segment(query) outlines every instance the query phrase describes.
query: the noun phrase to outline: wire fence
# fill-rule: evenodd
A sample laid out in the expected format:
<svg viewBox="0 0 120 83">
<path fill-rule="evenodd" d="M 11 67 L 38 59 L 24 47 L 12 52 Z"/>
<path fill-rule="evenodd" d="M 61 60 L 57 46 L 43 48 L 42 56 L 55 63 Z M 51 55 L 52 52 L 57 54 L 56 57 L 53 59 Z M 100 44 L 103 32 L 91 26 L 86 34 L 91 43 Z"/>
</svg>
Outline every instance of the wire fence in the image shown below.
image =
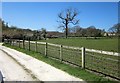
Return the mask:
<svg viewBox="0 0 120 83">
<path fill-rule="evenodd" d="M 16 40 L 5 40 L 5 43 L 10 43 L 8 44 L 16 46 L 22 48 L 23 48 L 30 51 L 34 51 L 46 56 L 49 57 L 55 58 L 61 61 L 62 63 L 62 61 L 67 62 L 71 64 L 75 65 L 82 68 L 83 69 L 88 69 L 93 71 L 98 72 L 107 76 L 109 76 L 116 79 L 120 80 L 120 76 L 119 72 L 120 74 L 119 65 L 119 60 L 118 60 L 120 57 L 119 53 L 113 52 L 100 51 L 100 50 L 89 49 L 82 47 L 81 48 L 77 47 L 66 46 L 55 44 L 43 42 L 32 41 Z"/>
</svg>

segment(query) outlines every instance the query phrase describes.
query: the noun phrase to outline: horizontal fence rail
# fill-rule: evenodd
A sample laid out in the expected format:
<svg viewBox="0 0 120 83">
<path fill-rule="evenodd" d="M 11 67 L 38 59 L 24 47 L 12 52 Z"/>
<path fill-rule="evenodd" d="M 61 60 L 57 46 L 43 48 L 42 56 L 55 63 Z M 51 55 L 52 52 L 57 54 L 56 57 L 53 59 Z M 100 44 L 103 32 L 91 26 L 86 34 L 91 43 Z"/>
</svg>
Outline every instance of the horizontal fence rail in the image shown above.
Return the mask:
<svg viewBox="0 0 120 83">
<path fill-rule="evenodd" d="M 83 69 L 88 69 L 93 71 L 98 72 L 100 73 L 120 80 L 119 73 L 120 71 L 118 66 L 119 62 L 118 58 L 120 57 L 120 53 L 114 52 L 102 51 L 100 50 L 90 49 L 83 47 L 78 47 L 68 46 L 56 44 L 49 43 L 43 42 L 34 41 L 26 40 L 6 39 L 3 41 L 6 43 L 10 43 L 8 44 L 16 46 L 22 48 L 23 48 L 30 51 L 34 51 L 46 56 L 46 57 L 50 57 L 60 60 L 62 62 L 67 62 L 71 64 L 75 65 L 82 68 Z"/>
<path fill-rule="evenodd" d="M 113 52 L 104 51 L 92 49 L 87 49 L 86 47 L 86 51 L 99 53 L 104 54 L 117 56 L 120 56 L 119 53 Z"/>
</svg>

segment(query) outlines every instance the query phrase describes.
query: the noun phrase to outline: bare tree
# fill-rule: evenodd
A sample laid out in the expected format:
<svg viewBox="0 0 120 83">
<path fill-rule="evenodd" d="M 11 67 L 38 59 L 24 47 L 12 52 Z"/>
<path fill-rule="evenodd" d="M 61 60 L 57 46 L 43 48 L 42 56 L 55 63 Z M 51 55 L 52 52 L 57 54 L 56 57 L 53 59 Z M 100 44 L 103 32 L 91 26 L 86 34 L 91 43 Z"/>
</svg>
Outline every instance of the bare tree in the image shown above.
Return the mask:
<svg viewBox="0 0 120 83">
<path fill-rule="evenodd" d="M 114 25 L 110 28 L 109 29 L 108 31 L 114 33 L 118 33 L 120 30 L 120 23 Z"/>
<path fill-rule="evenodd" d="M 117 35 L 115 36 L 120 36 L 120 23 L 118 23 L 114 25 L 110 28 L 109 29 L 108 31 L 111 33 Z"/>
<path fill-rule="evenodd" d="M 76 19 L 77 14 L 78 16 L 78 11 L 77 10 L 72 8 L 70 8 L 66 9 L 66 10 L 59 13 L 58 16 L 60 19 L 61 20 L 57 21 L 61 23 L 60 27 L 63 27 L 65 31 L 66 35 L 66 39 L 68 35 L 68 26 L 70 23 L 74 25 L 78 24 L 79 22 L 80 21 Z"/>
</svg>

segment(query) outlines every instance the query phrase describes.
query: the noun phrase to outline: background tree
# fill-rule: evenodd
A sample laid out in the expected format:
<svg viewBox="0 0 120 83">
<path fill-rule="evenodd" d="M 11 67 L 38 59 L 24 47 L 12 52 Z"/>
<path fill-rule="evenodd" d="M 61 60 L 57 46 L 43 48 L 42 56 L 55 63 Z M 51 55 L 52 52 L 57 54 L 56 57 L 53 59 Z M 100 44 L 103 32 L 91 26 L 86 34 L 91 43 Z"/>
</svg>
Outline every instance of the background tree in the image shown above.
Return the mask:
<svg viewBox="0 0 120 83">
<path fill-rule="evenodd" d="M 96 27 L 95 26 L 91 26 L 87 28 L 87 33 L 86 33 L 88 37 L 101 37 L 102 36 L 101 33 L 102 31 L 100 29 L 96 29 Z"/>
<path fill-rule="evenodd" d="M 68 26 L 70 23 L 74 25 L 78 24 L 79 22 L 80 21 L 76 19 L 77 14 L 78 16 L 78 11 L 77 10 L 72 8 L 69 8 L 64 11 L 59 13 L 58 16 L 60 19 L 60 21 L 57 21 L 61 23 L 60 27 L 65 28 L 66 39 L 68 36 Z"/>
<path fill-rule="evenodd" d="M 47 32 L 45 28 L 42 28 L 41 31 L 41 33 L 45 40 L 46 40 L 46 38 Z"/>
<path fill-rule="evenodd" d="M 33 33 L 33 37 L 38 40 L 42 39 L 41 38 L 41 31 L 39 30 L 34 30 Z"/>
<path fill-rule="evenodd" d="M 27 36 L 25 37 L 32 36 L 33 35 L 33 31 L 29 29 L 23 29 L 19 28 L 16 26 L 8 26 L 8 23 L 7 23 L 2 20 L 2 35 L 3 39 L 6 38 L 4 39 L 8 38 L 12 38 L 23 39 L 23 36 Z"/>
<path fill-rule="evenodd" d="M 116 34 L 118 37 L 120 30 L 120 23 L 113 25 L 111 28 L 110 27 L 108 31 L 112 33 L 112 34 Z"/>
</svg>

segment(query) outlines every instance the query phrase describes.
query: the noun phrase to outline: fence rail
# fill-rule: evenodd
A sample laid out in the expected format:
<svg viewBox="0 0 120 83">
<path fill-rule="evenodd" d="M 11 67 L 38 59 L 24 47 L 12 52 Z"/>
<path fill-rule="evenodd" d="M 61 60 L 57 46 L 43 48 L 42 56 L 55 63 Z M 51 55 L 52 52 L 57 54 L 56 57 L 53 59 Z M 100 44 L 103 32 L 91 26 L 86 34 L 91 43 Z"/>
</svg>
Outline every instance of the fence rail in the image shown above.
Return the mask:
<svg viewBox="0 0 120 83">
<path fill-rule="evenodd" d="M 82 68 L 83 69 L 87 69 L 98 72 L 103 74 L 117 79 L 120 80 L 119 73 L 120 71 L 118 66 L 119 62 L 118 58 L 120 58 L 120 54 L 116 52 L 101 51 L 101 50 L 90 49 L 83 47 L 76 47 L 61 45 L 49 43 L 43 42 L 34 41 L 30 41 L 24 40 L 26 41 L 20 40 L 7 40 L 9 39 L 5 40 L 5 43 L 10 43 L 10 45 L 18 46 L 18 47 L 33 51 L 38 52 L 48 57 L 52 57 L 58 59 L 62 62 L 62 61 L 69 62 L 67 63 L 73 64 Z"/>
</svg>

